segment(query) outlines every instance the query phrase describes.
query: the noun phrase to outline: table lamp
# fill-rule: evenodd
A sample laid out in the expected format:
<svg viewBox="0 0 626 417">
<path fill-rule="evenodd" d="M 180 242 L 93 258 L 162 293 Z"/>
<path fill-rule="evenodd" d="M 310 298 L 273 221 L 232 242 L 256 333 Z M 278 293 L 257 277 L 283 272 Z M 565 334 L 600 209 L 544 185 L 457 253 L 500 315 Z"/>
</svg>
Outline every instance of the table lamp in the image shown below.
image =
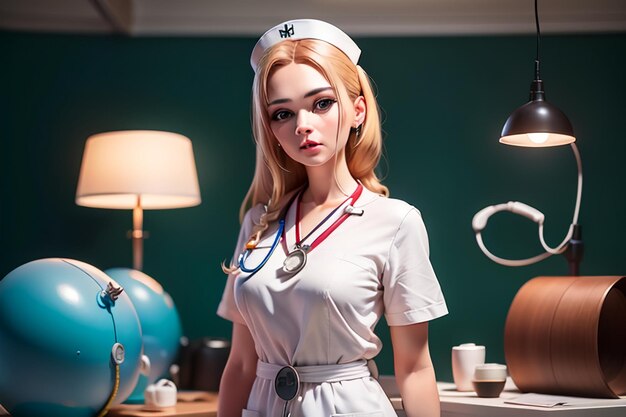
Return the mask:
<svg viewBox="0 0 626 417">
<path fill-rule="evenodd" d="M 540 261 L 554 254 L 564 254 L 568 260 L 570 275 L 578 275 L 580 262 L 582 258 L 583 246 L 580 226 L 578 220 L 582 191 L 582 165 L 580 155 L 576 146 L 572 125 L 564 113 L 545 99 L 545 93 L 540 75 L 540 62 L 539 57 L 540 35 L 537 0 L 535 0 L 536 44 L 536 54 L 534 70 L 534 79 L 531 84 L 529 101 L 514 111 L 506 121 L 501 134 L 500 142 L 504 144 L 523 147 L 545 147 L 565 145 L 570 144 L 577 162 L 578 176 L 577 196 L 573 218 L 565 239 L 555 248 L 551 248 L 546 244 L 543 233 L 544 214 L 531 206 L 515 201 L 489 206 L 476 213 L 472 222 L 472 226 L 475 232 L 477 243 L 485 255 L 495 262 L 507 266 L 524 266 Z M 518 260 L 513 260 L 497 257 L 486 248 L 482 239 L 481 232 L 485 227 L 489 217 L 500 211 L 509 211 L 526 217 L 537 223 L 539 227 L 539 238 L 545 252 L 530 258 Z"/>
<path fill-rule="evenodd" d="M 133 229 L 131 234 L 133 250 L 133 268 L 141 271 L 143 267 L 143 209 L 165 209 L 195 206 L 201 203 L 199 188 L 191 140 L 183 135 L 161 131 L 138 130 L 136 131 L 118 131 L 95 134 L 87 139 L 85 146 L 76 194 L 76 204 L 88 207 L 133 210 Z"/>
</svg>

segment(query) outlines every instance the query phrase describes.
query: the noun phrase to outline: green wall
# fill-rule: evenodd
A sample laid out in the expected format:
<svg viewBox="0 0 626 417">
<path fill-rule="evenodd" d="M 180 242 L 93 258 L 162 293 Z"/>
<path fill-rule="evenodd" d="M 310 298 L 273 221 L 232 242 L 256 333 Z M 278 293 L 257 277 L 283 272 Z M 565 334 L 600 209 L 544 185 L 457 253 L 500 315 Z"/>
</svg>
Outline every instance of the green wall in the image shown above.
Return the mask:
<svg viewBox="0 0 626 417">
<path fill-rule="evenodd" d="M 131 212 L 77 207 L 74 198 L 84 142 L 91 133 L 124 129 L 153 129 L 180 132 L 193 140 L 203 202 L 199 207 L 146 212 L 145 272 L 160 281 L 176 301 L 187 336 L 230 336 L 230 324 L 214 315 L 225 280 L 218 264 L 231 256 L 238 228 L 237 210 L 253 173 L 254 150 L 249 129 L 249 103 L 252 74 L 248 61 L 255 38 L 140 38 L 31 34 L 0 32 L 1 74 L 0 109 L 0 278 L 24 262 L 46 257 L 66 257 L 82 260 L 102 269 L 131 265 L 131 245 L 125 236 L 131 225 Z M 509 147 L 498 144 L 499 131 L 510 112 L 526 101 L 533 72 L 534 38 L 517 37 L 381 38 L 357 39 L 364 52 L 361 63 L 375 81 L 384 117 L 387 156 L 379 168 L 394 197 L 409 201 L 421 210 L 430 235 L 431 257 L 447 299 L 451 314 L 431 324 L 431 350 L 439 380 L 451 380 L 450 347 L 468 340 L 487 345 L 487 361 L 504 362 L 503 329 L 508 306 L 521 285 L 534 276 L 567 274 L 565 259 L 556 256 L 532 267 L 508 268 L 489 261 L 477 247 L 471 227 L 472 215 L 487 205 L 519 199 L 546 213 L 546 241 L 555 246 L 564 236 L 573 211 L 576 181 L 574 157 L 568 147 L 538 150 Z M 622 244 L 626 228 L 624 115 L 626 111 L 626 34 L 586 36 L 547 36 L 542 40 L 543 74 L 548 98 L 569 116 L 577 133 L 585 174 L 581 216 L 586 247 L 582 270 L 585 275 L 626 274 L 626 261 Z M 487 246 L 503 257 L 526 257 L 540 252 L 535 224 L 507 213 L 492 218 L 484 236 Z M 379 327 L 385 346 L 378 363 L 384 373 L 393 372 L 388 331 L 382 323 Z"/>
</svg>

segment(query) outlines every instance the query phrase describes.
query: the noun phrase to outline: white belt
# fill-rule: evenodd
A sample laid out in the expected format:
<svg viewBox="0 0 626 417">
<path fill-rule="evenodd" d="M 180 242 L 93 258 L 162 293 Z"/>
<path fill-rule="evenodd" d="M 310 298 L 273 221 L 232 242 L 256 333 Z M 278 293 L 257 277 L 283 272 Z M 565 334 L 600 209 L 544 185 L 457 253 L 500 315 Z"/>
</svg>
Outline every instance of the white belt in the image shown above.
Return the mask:
<svg viewBox="0 0 626 417">
<path fill-rule="evenodd" d="M 342 364 L 299 366 L 294 367 L 298 374 L 301 382 L 313 383 L 336 382 L 357 379 L 371 376 L 366 359 L 353 362 Z M 267 363 L 259 360 L 257 364 L 257 369 L 256 373 L 257 377 L 274 381 L 278 373 L 286 365 L 279 365 Z"/>
</svg>

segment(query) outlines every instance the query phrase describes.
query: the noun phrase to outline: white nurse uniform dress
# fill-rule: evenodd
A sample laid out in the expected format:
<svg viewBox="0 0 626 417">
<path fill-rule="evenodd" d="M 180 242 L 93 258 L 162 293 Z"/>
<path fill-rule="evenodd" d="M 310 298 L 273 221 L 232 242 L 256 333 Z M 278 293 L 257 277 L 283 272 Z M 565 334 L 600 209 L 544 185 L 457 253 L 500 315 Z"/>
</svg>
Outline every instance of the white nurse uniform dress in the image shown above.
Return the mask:
<svg viewBox="0 0 626 417">
<path fill-rule="evenodd" d="M 373 358 L 381 351 L 381 342 L 373 330 L 383 313 L 389 326 L 407 325 L 427 321 L 447 314 L 447 307 L 437 279 L 430 263 L 427 234 L 419 211 L 405 202 L 380 196 L 364 188 L 354 207 L 364 210 L 362 215 L 351 215 L 318 246 L 309 252 L 306 266 L 295 275 L 283 271 L 282 266 L 286 256 L 285 247 L 292 248 L 295 242 L 296 203 L 292 203 L 285 216 L 285 245 L 278 245 L 264 267 L 252 275 L 245 273 L 229 276 L 218 311 L 221 317 L 247 326 L 255 342 L 255 348 L 259 358 L 259 367 L 243 417 L 281 417 L 285 402 L 274 392 L 273 368 L 291 365 L 297 368 L 328 369 L 332 375 L 327 381 L 301 382 L 299 394 L 288 405 L 292 417 L 322 417 L 341 416 L 396 417 L 393 407 L 377 381 L 368 373 L 341 378 L 342 372 L 348 376 L 366 360 Z M 248 211 L 244 219 L 233 259 L 237 260 L 263 210 L 260 204 Z M 245 262 L 246 268 L 253 268 L 263 260 L 275 238 L 278 227 L 275 223 L 266 231 L 261 241 Z M 331 218 L 303 243 L 309 243 L 324 231 L 336 218 Z M 332 371 L 339 364 L 345 364 L 337 376 Z M 343 207 L 333 217 L 341 217 Z"/>
</svg>

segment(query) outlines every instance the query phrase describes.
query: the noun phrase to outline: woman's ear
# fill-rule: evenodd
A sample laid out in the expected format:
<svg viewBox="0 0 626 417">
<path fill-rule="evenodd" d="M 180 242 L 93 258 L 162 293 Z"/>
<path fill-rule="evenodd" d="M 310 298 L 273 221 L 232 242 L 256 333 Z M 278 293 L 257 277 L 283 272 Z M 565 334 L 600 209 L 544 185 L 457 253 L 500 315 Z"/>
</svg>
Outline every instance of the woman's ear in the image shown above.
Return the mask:
<svg viewBox="0 0 626 417">
<path fill-rule="evenodd" d="M 354 102 L 355 118 L 353 127 L 358 127 L 364 122 L 366 114 L 367 108 L 365 100 L 363 96 L 358 96 Z"/>
</svg>

